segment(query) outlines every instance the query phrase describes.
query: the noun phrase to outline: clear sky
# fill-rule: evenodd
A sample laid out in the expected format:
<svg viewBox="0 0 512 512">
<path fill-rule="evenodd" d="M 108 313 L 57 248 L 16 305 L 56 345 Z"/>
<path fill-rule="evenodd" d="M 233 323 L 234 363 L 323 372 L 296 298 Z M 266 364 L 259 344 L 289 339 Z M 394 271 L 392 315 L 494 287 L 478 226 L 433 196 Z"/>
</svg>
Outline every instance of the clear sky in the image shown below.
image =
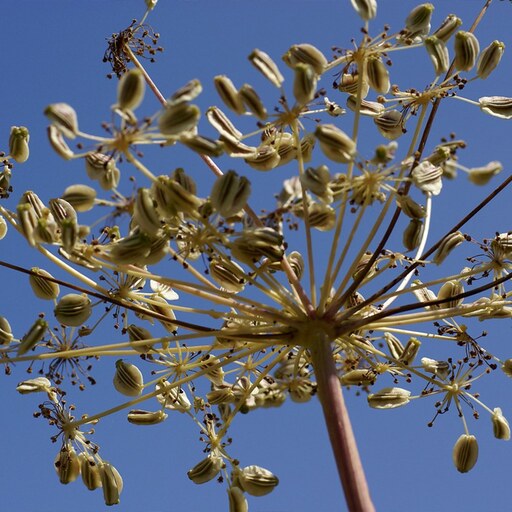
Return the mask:
<svg viewBox="0 0 512 512">
<path fill-rule="evenodd" d="M 75 106 L 82 130 L 100 134 L 100 122 L 110 119 L 110 107 L 116 100 L 116 80 L 107 80 L 108 66 L 101 61 L 108 37 L 143 15 L 143 0 L 32 1 L 2 2 L 2 56 L 3 72 L 0 101 L 0 148 L 6 149 L 11 125 L 25 125 L 31 130 L 30 160 L 15 168 L 13 197 L 5 204 L 13 209 L 23 190 L 35 190 L 46 200 L 60 193 L 68 185 L 86 180 L 82 162 L 65 162 L 52 152 L 46 140 L 45 105 L 61 101 Z M 160 43 L 166 50 L 148 70 L 166 97 L 192 78 L 200 78 L 205 91 L 198 102 L 204 111 L 211 104 L 221 104 L 212 86 L 212 77 L 225 73 L 239 85 L 246 82 L 269 89 L 246 60 L 253 48 L 260 48 L 278 60 L 292 43 L 311 42 L 329 56 L 331 46 L 350 47 L 352 37 L 359 38 L 360 21 L 347 0 L 237 0 L 161 0 L 148 21 L 161 36 Z M 454 410 L 437 420 L 433 429 L 426 426 L 434 414 L 433 400 L 416 401 L 392 412 L 368 409 L 365 398 L 349 391 L 347 401 L 377 510 L 389 512 L 463 510 L 470 512 L 509 510 L 511 444 L 493 438 L 490 418 L 483 410 L 479 421 L 469 420 L 480 445 L 479 464 L 468 474 L 458 474 L 451 461 L 452 446 L 463 430 Z M 245 465 L 256 464 L 269 468 L 280 477 L 280 485 L 267 497 L 250 499 L 251 512 L 341 511 L 346 509 L 317 401 L 304 404 L 289 403 L 278 409 L 260 409 L 238 419 L 231 430 L 233 441 L 232 451 Z M 122 473 L 125 487 L 117 510 L 124 512 L 218 511 L 226 509 L 225 487 L 214 482 L 196 487 L 185 474 L 202 456 L 197 429 L 188 419 L 176 413 L 161 425 L 145 428 L 129 425 L 123 413 L 99 423 L 95 436 L 104 458 L 110 460 Z M 21 365 L 0 382 L 0 431 L 2 435 L 0 478 L 0 509 L 21 512 L 85 512 L 105 509 L 100 491 L 90 492 L 79 482 L 61 486 L 52 467 L 58 447 L 49 441 L 54 432 L 42 421 L 31 418 L 40 397 L 18 395 L 14 387 L 26 376 Z M 458 219 L 457 211 L 466 212 L 511 171 L 510 122 L 487 116 L 471 105 L 453 101 L 441 107 L 432 142 L 452 132 L 469 143 L 461 161 L 471 168 L 497 159 L 504 164 L 504 171 L 488 187 L 469 187 L 464 176 L 447 184 L 434 209 L 433 234 L 440 234 Z M 44 305 L 31 298 L 26 278 L 1 268 L 0 314 L 7 317 L 16 333 L 24 333 Z M 496 38 L 512 48 L 510 26 L 512 4 L 496 0 L 476 32 L 483 48 Z M 510 190 L 506 191 L 467 228 L 477 239 L 510 229 Z M 430 62 L 422 50 L 394 58 L 393 72 L 402 87 L 424 87 L 430 79 Z M 119 402 L 111 387 L 112 366 L 98 364 L 98 385 L 78 396 L 79 411 L 92 413 Z M 508 49 L 501 65 L 487 80 L 473 83 L 463 93 L 471 99 L 493 95 L 511 96 L 512 63 Z M 512 419 L 511 381 L 497 373 L 481 386 L 482 399 L 492 408 L 498 406 Z M 480 0 L 435 0 L 434 27 L 449 13 L 460 15 L 467 30 L 484 2 Z M 0 258 L 30 267 L 44 263 L 13 231 L 0 244 Z M 510 319 L 475 327 L 489 331 L 485 346 L 503 358 L 512 357 Z M 375 32 L 386 23 L 398 30 L 416 1 L 380 0 Z M 175 162 L 158 153 L 147 158 L 164 173 L 183 165 L 199 182 L 207 171 L 197 157 L 177 154 Z M 264 194 L 268 185 L 266 175 L 254 173 L 255 193 Z M 149 92 L 142 108 L 149 116 L 160 108 Z M 368 149 L 379 140 L 372 123 L 367 122 Z M 323 78 L 330 98 L 337 101 L 327 77 Z M 278 180 L 290 177 L 289 167 Z"/>
</svg>

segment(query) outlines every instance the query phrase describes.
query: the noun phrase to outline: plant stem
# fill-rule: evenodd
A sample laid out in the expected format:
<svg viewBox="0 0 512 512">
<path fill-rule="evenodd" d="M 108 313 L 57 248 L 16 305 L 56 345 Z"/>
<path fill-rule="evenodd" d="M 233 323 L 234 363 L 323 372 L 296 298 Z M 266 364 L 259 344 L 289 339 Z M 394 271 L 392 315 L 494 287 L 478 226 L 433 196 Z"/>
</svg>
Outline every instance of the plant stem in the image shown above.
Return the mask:
<svg viewBox="0 0 512 512">
<path fill-rule="evenodd" d="M 330 341 L 325 333 L 319 332 L 310 348 L 310 353 L 317 383 L 317 390 L 324 416 L 333 452 L 348 508 L 352 512 L 373 512 L 375 508 L 372 502 L 347 409 L 346 408 L 332 353 Z"/>
</svg>

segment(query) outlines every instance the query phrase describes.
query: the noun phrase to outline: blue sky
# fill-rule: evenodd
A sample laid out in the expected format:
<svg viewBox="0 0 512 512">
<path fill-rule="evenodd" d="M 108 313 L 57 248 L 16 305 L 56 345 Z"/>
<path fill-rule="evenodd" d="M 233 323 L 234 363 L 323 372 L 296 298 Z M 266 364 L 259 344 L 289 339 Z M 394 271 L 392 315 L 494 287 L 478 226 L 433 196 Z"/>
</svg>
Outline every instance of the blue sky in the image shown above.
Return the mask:
<svg viewBox="0 0 512 512">
<path fill-rule="evenodd" d="M 46 200 L 61 192 L 68 185 L 86 180 L 82 162 L 64 162 L 51 151 L 46 140 L 46 121 L 42 113 L 47 104 L 62 101 L 75 106 L 82 130 L 100 134 L 100 121 L 109 120 L 109 108 L 115 102 L 116 82 L 105 77 L 109 70 L 102 60 L 106 38 L 143 15 L 143 0 L 112 0 L 73 2 L 46 0 L 3 4 L 3 73 L 1 103 L 0 146 L 6 149 L 10 125 L 26 125 L 31 131 L 31 158 L 15 168 L 13 198 L 6 204 L 13 208 L 22 190 L 35 190 Z M 204 111 L 208 105 L 220 103 L 210 83 L 214 75 L 227 74 L 238 84 L 248 81 L 258 88 L 269 88 L 251 67 L 246 57 L 256 46 L 278 59 L 292 43 L 312 42 L 328 56 L 332 45 L 347 47 L 361 25 L 348 0 L 212 1 L 161 1 L 148 20 L 160 35 L 165 51 L 148 70 L 166 97 L 193 77 L 201 79 L 205 90 L 199 102 Z M 469 423 L 480 444 L 479 464 L 465 476 L 456 472 L 451 461 L 451 449 L 462 428 L 453 412 L 439 419 L 431 430 L 426 425 L 434 413 L 433 403 L 424 400 L 393 411 L 369 410 L 365 398 L 348 392 L 347 401 L 377 510 L 393 512 L 463 510 L 470 512 L 504 510 L 509 506 L 511 444 L 493 439 L 490 417 L 482 411 L 480 420 Z M 245 465 L 257 464 L 273 470 L 280 478 L 280 485 L 270 496 L 250 501 L 251 512 L 340 511 L 345 507 L 317 401 L 305 405 L 287 404 L 280 409 L 258 410 L 240 418 L 232 428 L 233 452 Z M 144 511 L 148 512 L 225 510 L 225 488 L 213 482 L 199 487 L 189 481 L 185 472 L 202 457 L 197 428 L 178 413 L 163 424 L 145 429 L 133 427 L 122 414 L 99 423 L 95 436 L 103 455 L 121 471 L 125 485 L 119 512 Z M 3 510 L 50 512 L 105 510 L 100 492 L 89 493 L 79 481 L 65 487 L 60 484 L 51 465 L 58 448 L 48 440 L 54 433 L 41 420 L 32 419 L 38 397 L 17 395 L 15 386 L 25 375 L 21 365 L 0 383 L 2 450 L 0 476 Z M 492 183 L 497 184 L 510 172 L 509 123 L 481 114 L 477 108 L 453 100 L 441 108 L 432 142 L 453 131 L 469 143 L 461 161 L 469 166 L 481 166 L 494 159 L 504 163 L 504 172 Z M 27 279 L 1 268 L 0 314 L 7 317 L 16 333 L 24 333 L 44 305 L 30 299 Z M 463 175 L 456 182 L 448 182 L 434 209 L 433 234 L 440 234 L 493 187 L 469 187 Z M 479 238 L 510 230 L 510 191 L 506 191 L 466 229 Z M 510 28 L 511 4 L 495 1 L 477 32 L 482 48 L 497 38 L 512 48 Z M 430 61 L 421 51 L 394 58 L 393 72 L 402 86 L 425 86 L 430 78 Z M 501 66 L 485 81 L 477 81 L 463 92 L 472 99 L 492 95 L 510 96 L 511 59 L 507 51 Z M 111 366 L 98 364 L 100 383 L 77 398 L 82 413 L 114 405 L 118 398 L 110 390 Z M 482 381 L 481 396 L 491 408 L 498 406 L 512 419 L 509 379 L 497 374 L 487 383 Z M 13 231 L 0 245 L 0 258 L 30 267 L 44 264 Z M 467 29 L 484 1 L 435 1 L 434 27 L 449 13 L 458 13 Z M 178 153 L 163 157 L 158 152 L 147 159 L 164 173 L 182 164 L 197 174 L 199 182 L 206 172 L 198 158 Z M 381 0 L 375 28 L 387 23 L 398 30 L 414 2 Z M 510 357 L 510 319 L 488 325 L 487 348 L 501 357 Z M 254 186 L 256 198 L 269 187 L 266 175 L 256 173 Z M 148 92 L 143 108 L 150 115 L 160 107 Z M 368 149 L 379 140 L 371 123 L 367 123 Z M 287 169 L 279 180 L 291 175 Z"/>
</svg>

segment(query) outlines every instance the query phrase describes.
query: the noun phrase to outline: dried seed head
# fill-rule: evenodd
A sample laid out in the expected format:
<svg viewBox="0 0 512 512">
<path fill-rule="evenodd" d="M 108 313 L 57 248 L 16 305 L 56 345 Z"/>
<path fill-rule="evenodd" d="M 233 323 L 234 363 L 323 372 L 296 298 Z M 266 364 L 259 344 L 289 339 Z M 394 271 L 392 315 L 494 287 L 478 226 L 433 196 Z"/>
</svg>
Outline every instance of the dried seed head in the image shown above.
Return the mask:
<svg viewBox="0 0 512 512">
<path fill-rule="evenodd" d="M 212 453 L 202 460 L 191 469 L 187 473 L 188 478 L 196 484 L 200 484 L 208 482 L 215 478 L 223 467 L 223 458 Z"/>
<path fill-rule="evenodd" d="M 113 379 L 113 383 L 116 390 L 122 394 L 128 396 L 138 396 L 142 393 L 143 387 L 143 376 L 139 369 L 134 365 L 120 359 L 116 361 L 116 371 Z"/>
<path fill-rule="evenodd" d="M 455 232 L 451 233 L 444 238 L 437 250 L 432 261 L 437 265 L 441 264 L 452 250 L 466 240 L 464 236 L 459 230 Z"/>
<path fill-rule="evenodd" d="M 472 69 L 476 62 L 480 48 L 479 43 L 476 37 L 473 33 L 464 31 L 458 31 L 455 36 L 454 42 L 455 60 L 454 59 L 455 67 L 458 71 L 469 71 Z"/>
<path fill-rule="evenodd" d="M 243 290 L 245 286 L 245 272 L 238 264 L 233 261 L 225 259 L 222 260 L 218 259 L 213 259 L 210 263 L 209 268 L 209 272 L 212 278 L 223 288 L 230 292 L 237 293 Z"/>
<path fill-rule="evenodd" d="M 508 422 L 502 413 L 501 408 L 494 408 L 493 413 L 491 417 L 493 427 L 493 431 L 494 435 L 497 439 L 509 440 L 511 435 L 510 427 Z"/>
<path fill-rule="evenodd" d="M 269 57 L 271 56 L 260 50 L 256 49 L 248 56 L 249 60 L 265 77 L 274 85 L 279 88 L 281 87 L 284 81 L 284 77 L 283 77 L 274 61 Z"/>
<path fill-rule="evenodd" d="M 60 156 L 66 160 L 71 160 L 74 156 L 74 154 L 65 141 L 61 131 L 54 125 L 50 125 L 47 129 L 47 133 L 50 144 L 56 153 Z"/>
<path fill-rule="evenodd" d="M 16 390 L 21 394 L 27 394 L 41 392 L 49 392 L 51 387 L 51 382 L 45 377 L 37 377 L 37 378 L 26 380 L 21 382 L 17 385 Z"/>
<path fill-rule="evenodd" d="M 158 126 L 160 131 L 164 136 L 175 137 L 192 130 L 196 128 L 198 122 L 200 117 L 200 109 L 195 105 L 191 105 L 187 103 L 183 102 L 166 107 L 160 116 L 158 122 Z"/>
<path fill-rule="evenodd" d="M 245 108 L 249 111 L 260 120 L 264 121 L 267 117 L 267 111 L 264 105 L 259 96 L 253 88 L 249 84 L 245 84 L 239 89 L 239 94 Z"/>
<path fill-rule="evenodd" d="M 68 138 L 74 139 L 78 133 L 78 122 L 75 110 L 69 105 L 65 103 L 54 103 L 56 104 L 51 104 L 45 109 L 44 113 L 49 119 L 58 129 L 58 131 Z"/>
<path fill-rule="evenodd" d="M 370 87 L 378 93 L 385 94 L 389 91 L 390 87 L 389 73 L 385 65 L 380 58 L 374 57 L 370 57 L 366 63 L 367 69 L 367 76 L 368 82 Z"/>
<path fill-rule="evenodd" d="M 155 411 L 149 411 L 137 409 L 135 410 L 130 410 L 127 416 L 127 420 L 131 423 L 137 425 L 142 426 L 159 424 L 167 419 L 168 415 L 161 410 Z"/>
<path fill-rule="evenodd" d="M 348 163 L 353 159 L 356 153 L 356 143 L 344 132 L 333 124 L 318 124 L 314 132 L 322 150 L 327 157 L 336 162 L 343 163 Z"/>
<path fill-rule="evenodd" d="M 478 444 L 475 436 L 466 434 L 462 434 L 455 444 L 453 450 L 453 460 L 456 468 L 460 473 L 465 473 L 471 470 L 477 462 L 478 454 Z"/>
<path fill-rule="evenodd" d="M 296 100 L 299 105 L 305 105 L 312 101 L 315 95 L 318 77 L 313 67 L 308 64 L 299 63 L 294 67 L 295 77 L 294 75 L 293 93 Z"/>
<path fill-rule="evenodd" d="M 355 10 L 364 21 L 368 21 L 376 17 L 377 11 L 377 5 L 376 0 L 351 0 L 352 5 Z"/>
<path fill-rule="evenodd" d="M 171 410 L 175 410 L 183 413 L 191 409 L 192 405 L 185 392 L 182 388 L 175 385 L 167 381 L 161 381 L 156 384 L 156 390 L 161 392 L 156 397 L 160 404 L 167 409 Z"/>
<path fill-rule="evenodd" d="M 464 288 L 461 283 L 457 280 L 450 280 L 443 284 L 438 293 L 437 299 L 447 299 L 446 302 L 441 303 L 440 306 L 442 308 L 455 308 L 463 302 L 462 298 L 455 300 L 451 298 L 463 293 L 464 293 Z"/>
<path fill-rule="evenodd" d="M 448 50 L 445 44 L 442 40 L 435 36 L 431 36 L 426 39 L 424 43 L 426 49 L 429 55 L 434 66 L 436 76 L 446 73 L 450 65 L 449 54 Z"/>
<path fill-rule="evenodd" d="M 58 321 L 63 325 L 77 327 L 86 322 L 92 313 L 91 301 L 86 294 L 67 294 L 60 299 L 54 309 L 54 314 Z"/>
<path fill-rule="evenodd" d="M 486 79 L 490 74 L 498 65 L 503 55 L 505 48 L 505 43 L 495 40 L 491 44 L 482 51 L 478 60 L 477 67 L 477 76 L 482 79 Z"/>
<path fill-rule="evenodd" d="M 351 110 L 355 112 L 359 112 L 360 114 L 372 117 L 376 117 L 384 113 L 386 107 L 381 103 L 361 99 L 358 108 L 357 101 L 357 97 L 352 95 L 347 98 L 346 103 L 347 107 Z"/>
<path fill-rule="evenodd" d="M 83 482 L 87 489 L 92 491 L 98 488 L 102 487 L 101 476 L 99 466 L 96 462 L 93 457 L 85 453 L 81 453 L 78 455 L 80 464 L 80 471 Z"/>
<path fill-rule="evenodd" d="M 504 169 L 501 163 L 497 161 L 492 161 L 483 167 L 473 168 L 469 169 L 468 177 L 471 182 L 477 185 L 485 185 L 490 181 L 492 177 L 500 173 Z"/>
<path fill-rule="evenodd" d="M 253 496 L 263 496 L 270 493 L 279 483 L 279 479 L 273 473 L 266 469 L 255 465 L 244 467 L 237 475 L 238 482 L 242 490 Z"/>
<path fill-rule="evenodd" d="M 408 404 L 411 392 L 402 388 L 392 387 L 386 387 L 376 393 L 368 395 L 367 399 L 370 407 L 380 409 L 390 409 L 399 407 Z"/>
<path fill-rule="evenodd" d="M 419 245 L 421 241 L 423 233 L 424 225 L 422 220 L 412 218 L 403 233 L 403 244 L 405 248 L 409 251 L 416 249 Z"/>
<path fill-rule="evenodd" d="M 248 503 L 243 492 L 238 486 L 232 486 L 227 489 L 228 494 L 229 506 L 229 512 L 248 512 L 249 508 Z"/>
<path fill-rule="evenodd" d="M 21 356 L 34 348 L 43 338 L 48 328 L 48 323 L 44 319 L 38 318 L 21 340 L 20 344 L 17 351 L 17 356 Z"/>
<path fill-rule="evenodd" d="M 425 3 L 413 8 L 406 19 L 405 23 L 406 37 L 409 39 L 413 39 L 417 37 L 423 37 L 429 34 L 431 26 L 430 22 L 434 9 L 434 5 L 430 3 Z"/>
<path fill-rule="evenodd" d="M 210 196 L 210 200 L 213 208 L 225 217 L 229 217 L 238 213 L 245 207 L 247 200 L 251 192 L 251 185 L 248 179 L 244 177 L 240 177 L 235 171 L 229 170 L 222 176 L 218 177 L 213 186 Z"/>
<path fill-rule="evenodd" d="M 101 481 L 105 504 L 109 506 L 118 504 L 120 501 L 120 497 L 123 487 L 123 481 L 121 476 L 114 466 L 107 462 L 102 462 L 99 466 Z"/>
<path fill-rule="evenodd" d="M 442 179 L 443 172 L 441 167 L 437 167 L 427 161 L 423 161 L 414 168 L 411 174 L 413 183 L 421 190 L 424 192 L 429 192 L 434 195 L 438 195 L 442 188 Z"/>
<path fill-rule="evenodd" d="M 292 68 L 295 68 L 299 63 L 311 65 L 317 75 L 321 75 L 323 72 L 327 64 L 327 60 L 321 51 L 311 44 L 298 44 L 292 46 L 283 57 L 283 61 Z"/>
<path fill-rule="evenodd" d="M 51 300 L 56 299 L 60 292 L 60 288 L 58 284 L 49 280 L 44 278 L 45 277 L 54 278 L 51 274 L 44 270 L 33 266 L 31 269 L 32 274 L 30 274 L 29 279 L 30 286 L 37 297 L 46 300 Z M 37 277 L 42 276 L 44 277 Z"/>
<path fill-rule="evenodd" d="M 460 25 L 462 24 L 462 20 L 453 14 L 449 14 L 445 19 L 440 26 L 432 35 L 436 37 L 446 43 L 457 30 Z"/>
<path fill-rule="evenodd" d="M 4 346 L 9 345 L 13 338 L 12 330 L 10 325 L 8 321 L 4 316 L 0 316 L 0 346 Z"/>
<path fill-rule="evenodd" d="M 63 446 L 55 459 L 54 464 L 60 483 L 67 484 L 77 479 L 80 474 L 80 462 L 78 456 L 72 446 Z"/>
<path fill-rule="evenodd" d="M 382 113 L 375 117 L 374 118 L 374 122 L 381 134 L 388 139 L 393 140 L 399 137 L 405 133 L 404 120 L 402 113 L 397 110 L 391 110 Z"/>
<path fill-rule="evenodd" d="M 137 68 L 133 68 L 121 77 L 118 84 L 117 97 L 118 102 L 116 107 L 124 111 L 133 111 L 139 106 L 143 99 L 145 91 L 145 81 L 141 70 Z"/>
<path fill-rule="evenodd" d="M 257 261 L 262 257 L 268 258 L 270 262 L 279 261 L 284 257 L 283 237 L 280 233 L 269 227 L 263 228 L 257 228 L 247 229 L 236 236 L 231 245 L 232 253 L 236 258 L 245 263 L 252 264 Z"/>
<path fill-rule="evenodd" d="M 18 127 L 13 125 L 11 128 L 9 140 L 9 154 L 12 159 L 18 163 L 23 163 L 28 159 L 29 155 L 29 138 L 30 140 L 29 132 L 27 128 L 22 126 Z"/>
<path fill-rule="evenodd" d="M 512 98 L 508 97 L 496 96 L 489 97 L 483 97 L 479 98 L 479 104 L 482 111 L 489 114 L 499 118 L 508 119 L 512 119 Z"/>
<path fill-rule="evenodd" d="M 233 83 L 227 76 L 223 75 L 214 76 L 214 84 L 218 94 L 226 106 L 237 114 L 244 114 L 245 109 L 240 95 Z"/>
</svg>

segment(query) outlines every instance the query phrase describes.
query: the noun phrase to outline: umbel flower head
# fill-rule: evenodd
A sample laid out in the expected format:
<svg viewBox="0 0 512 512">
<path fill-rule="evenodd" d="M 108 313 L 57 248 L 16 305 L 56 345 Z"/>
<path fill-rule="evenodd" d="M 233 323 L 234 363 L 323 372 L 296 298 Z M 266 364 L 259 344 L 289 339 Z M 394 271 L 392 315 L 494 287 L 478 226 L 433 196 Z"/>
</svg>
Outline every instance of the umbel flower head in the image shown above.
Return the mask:
<svg viewBox="0 0 512 512">
<path fill-rule="evenodd" d="M 209 85 L 191 79 L 173 93 L 162 94 L 143 65 L 142 56 L 156 52 L 147 41 L 153 32 L 137 21 L 111 39 L 106 56 L 119 80 L 105 134 L 83 133 L 75 108 L 62 102 L 47 106 L 49 144 L 63 160 L 81 160 L 89 183 L 75 183 L 48 200 L 30 190 L 22 194 L 14 208 L 0 206 L 2 232 L 8 224 L 48 261 L 48 270 L 34 267 L 24 271 L 43 314 L 35 314 L 22 333 L 13 330 L 7 318 L 0 317 L 0 355 L 5 366 L 37 365 L 41 376 L 19 382 L 18 393 L 44 397 L 37 414 L 57 430 L 53 440 L 61 444 L 54 463 L 60 483 L 69 484 L 80 479 L 89 491 L 101 488 L 106 506 L 119 504 L 124 482 L 119 472 L 89 439 L 114 411 L 125 415 L 130 426 L 159 429 L 190 418 L 200 437 L 197 461 L 186 474 L 194 485 L 216 481 L 226 485 L 230 510 L 247 510 L 248 499 L 276 492 L 280 479 L 272 470 L 238 458 L 230 430 L 241 414 L 319 398 L 332 439 L 341 437 L 344 391 L 365 394 L 368 405 L 379 413 L 430 401 L 435 419 L 452 411 L 464 430 L 452 449 L 455 468 L 464 474 L 477 463 L 478 445 L 466 415 L 490 414 L 489 434 L 501 440 L 510 439 L 510 427 L 500 407 L 489 408 L 475 388 L 500 368 L 512 375 L 507 353 L 494 355 L 484 345 L 478 322 L 512 318 L 512 306 L 508 284 L 512 268 L 512 234 L 488 232 L 481 241 L 468 231 L 470 222 L 488 198 L 451 227 L 440 221 L 436 210 L 445 193 L 444 183 L 462 169 L 469 184 L 486 185 L 504 168 L 499 161 L 469 167 L 459 162 L 466 143 L 451 135 L 434 144 L 428 136 L 443 103 L 457 99 L 477 104 L 484 113 L 508 119 L 510 98 L 486 95 L 477 102 L 461 97 L 476 79 L 487 79 L 503 58 L 504 44 L 496 41 L 482 51 L 474 31 L 459 31 L 460 19 L 451 14 L 432 34 L 434 4 L 426 3 L 413 8 L 397 31 L 372 32 L 378 4 L 368 0 L 350 2 L 365 24 L 360 42 L 328 55 L 310 43 L 293 44 L 279 60 L 259 47 L 250 52 L 246 69 L 262 78 L 256 87 L 219 73 Z M 91 360 L 106 358 L 117 407 L 77 415 L 66 397 L 67 386 L 93 384 Z M 395 84 L 391 59 L 405 52 L 426 52 L 433 63 L 431 83 L 404 90 Z M 340 470 L 363 475 L 349 438 L 332 446 Z M 9 140 L 9 158 L 18 164 L 28 158 L 28 130 L 14 127 Z M 353 510 L 373 510 L 363 485 L 344 489 Z M 182 150 L 199 154 L 205 170 L 178 162 Z M 171 169 L 148 163 L 139 148 L 177 164 Z M 214 105 L 199 108 L 203 87 L 213 87 L 218 97 Z M 162 106 L 144 114 L 150 90 Z M 334 91 L 325 96 L 332 74 L 336 76 Z M 455 256 L 466 256 L 457 267 Z M 147 14 L 157 3 L 147 2 Z"/>
</svg>

